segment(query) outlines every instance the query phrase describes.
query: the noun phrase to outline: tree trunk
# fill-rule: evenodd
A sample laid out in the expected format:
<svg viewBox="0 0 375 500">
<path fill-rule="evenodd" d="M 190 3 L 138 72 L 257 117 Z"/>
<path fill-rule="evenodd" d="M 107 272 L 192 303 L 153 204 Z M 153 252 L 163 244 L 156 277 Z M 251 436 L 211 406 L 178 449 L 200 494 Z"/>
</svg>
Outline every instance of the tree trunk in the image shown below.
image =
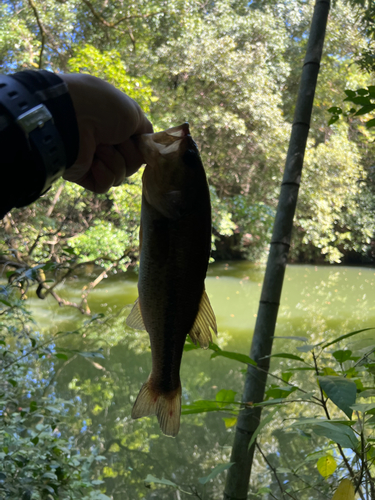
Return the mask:
<svg viewBox="0 0 375 500">
<path fill-rule="evenodd" d="M 330 4 L 330 0 L 316 0 L 306 55 L 304 63 L 292 130 L 276 216 L 274 224 L 272 239 L 252 343 L 250 357 L 257 362 L 258 367 L 248 366 L 242 401 L 257 403 L 263 401 L 269 365 L 269 356 L 271 352 L 288 253 L 290 246 L 292 228 L 298 193 L 316 85 L 320 64 L 326 26 Z M 250 440 L 260 421 L 261 407 L 249 408 L 240 411 L 230 461 L 235 463 L 228 471 L 224 496 L 224 500 L 246 500 L 247 496 L 254 453 L 255 443 L 248 449 Z"/>
</svg>

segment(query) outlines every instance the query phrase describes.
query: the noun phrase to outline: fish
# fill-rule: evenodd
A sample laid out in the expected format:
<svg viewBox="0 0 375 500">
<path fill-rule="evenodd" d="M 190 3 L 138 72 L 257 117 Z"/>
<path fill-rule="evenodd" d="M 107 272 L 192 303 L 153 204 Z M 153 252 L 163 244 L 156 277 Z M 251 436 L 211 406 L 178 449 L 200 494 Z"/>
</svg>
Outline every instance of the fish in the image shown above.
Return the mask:
<svg viewBox="0 0 375 500">
<path fill-rule="evenodd" d="M 126 321 L 129 327 L 147 330 L 150 339 L 152 360 L 152 370 L 147 380 L 143 385 L 134 404 L 131 415 L 135 419 L 156 414 L 162 432 L 168 436 L 177 436 L 180 427 L 181 393 L 180 368 L 185 341 L 188 334 L 195 344 L 199 343 L 200 347 L 207 348 L 212 340 L 212 333 L 217 334 L 216 318 L 205 290 L 205 279 L 211 251 L 211 209 L 209 189 L 205 172 L 197 146 L 191 137 L 188 122 L 161 132 L 136 136 L 136 145 L 143 156 L 146 165 L 142 178 L 142 195 L 140 237 L 140 260 L 138 286 L 138 297 Z"/>
</svg>

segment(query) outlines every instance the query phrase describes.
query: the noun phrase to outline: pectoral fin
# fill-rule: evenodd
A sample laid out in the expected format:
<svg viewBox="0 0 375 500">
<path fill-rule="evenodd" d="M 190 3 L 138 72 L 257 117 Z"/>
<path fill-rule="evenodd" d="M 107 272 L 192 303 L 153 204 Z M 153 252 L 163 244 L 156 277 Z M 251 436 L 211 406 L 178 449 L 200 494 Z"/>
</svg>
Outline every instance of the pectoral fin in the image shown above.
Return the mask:
<svg viewBox="0 0 375 500">
<path fill-rule="evenodd" d="M 189 333 L 190 337 L 195 345 L 198 341 L 201 347 L 205 349 L 208 348 L 210 340 L 212 343 L 212 335 L 211 330 L 217 335 L 217 328 L 215 315 L 212 308 L 205 290 L 204 291 L 201 300 L 197 316 L 190 332 Z"/>
<path fill-rule="evenodd" d="M 129 315 L 126 320 L 126 324 L 132 328 L 134 329 L 141 330 L 146 330 L 143 320 L 141 312 L 139 303 L 139 299 L 137 298 L 131 311 Z"/>
</svg>

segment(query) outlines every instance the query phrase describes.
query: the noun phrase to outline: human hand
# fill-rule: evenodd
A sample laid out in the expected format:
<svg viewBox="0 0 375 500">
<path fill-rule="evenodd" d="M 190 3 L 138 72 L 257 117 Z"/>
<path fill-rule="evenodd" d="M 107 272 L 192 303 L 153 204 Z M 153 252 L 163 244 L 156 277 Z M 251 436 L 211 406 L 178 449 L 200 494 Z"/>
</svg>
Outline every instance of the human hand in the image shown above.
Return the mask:
<svg viewBox="0 0 375 500">
<path fill-rule="evenodd" d="M 132 136 L 139 134 L 154 132 L 152 126 L 137 103 L 128 96 L 108 83 L 98 78 L 84 74 L 59 74 L 68 86 L 76 113 L 79 131 L 79 152 L 75 164 L 68 169 L 63 176 L 66 180 L 74 182 L 96 193 L 105 193 L 113 186 L 118 186 L 123 182 L 124 178 L 135 173 L 144 162 L 141 154 L 135 146 Z"/>
</svg>

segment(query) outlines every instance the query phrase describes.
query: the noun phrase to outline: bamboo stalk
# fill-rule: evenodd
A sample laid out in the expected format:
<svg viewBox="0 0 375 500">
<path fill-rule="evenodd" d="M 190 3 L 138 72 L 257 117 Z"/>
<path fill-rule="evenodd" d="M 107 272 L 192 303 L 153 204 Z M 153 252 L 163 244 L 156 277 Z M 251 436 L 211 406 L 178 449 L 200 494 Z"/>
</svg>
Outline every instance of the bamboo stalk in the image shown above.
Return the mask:
<svg viewBox="0 0 375 500">
<path fill-rule="evenodd" d="M 303 67 L 289 146 L 276 216 L 266 270 L 252 343 L 250 357 L 257 362 L 258 367 L 248 366 L 242 401 L 255 403 L 263 401 L 269 367 L 269 356 L 272 350 L 272 346 L 288 254 L 290 246 L 292 229 L 303 165 L 303 161 L 309 129 L 315 91 L 319 70 L 330 3 L 330 0 L 316 0 L 306 55 Z M 261 407 L 253 408 L 248 406 L 239 415 L 230 461 L 235 463 L 228 471 L 224 495 L 224 500 L 246 500 L 247 496 L 255 447 L 255 443 L 248 449 L 250 440 L 260 421 Z"/>
</svg>

